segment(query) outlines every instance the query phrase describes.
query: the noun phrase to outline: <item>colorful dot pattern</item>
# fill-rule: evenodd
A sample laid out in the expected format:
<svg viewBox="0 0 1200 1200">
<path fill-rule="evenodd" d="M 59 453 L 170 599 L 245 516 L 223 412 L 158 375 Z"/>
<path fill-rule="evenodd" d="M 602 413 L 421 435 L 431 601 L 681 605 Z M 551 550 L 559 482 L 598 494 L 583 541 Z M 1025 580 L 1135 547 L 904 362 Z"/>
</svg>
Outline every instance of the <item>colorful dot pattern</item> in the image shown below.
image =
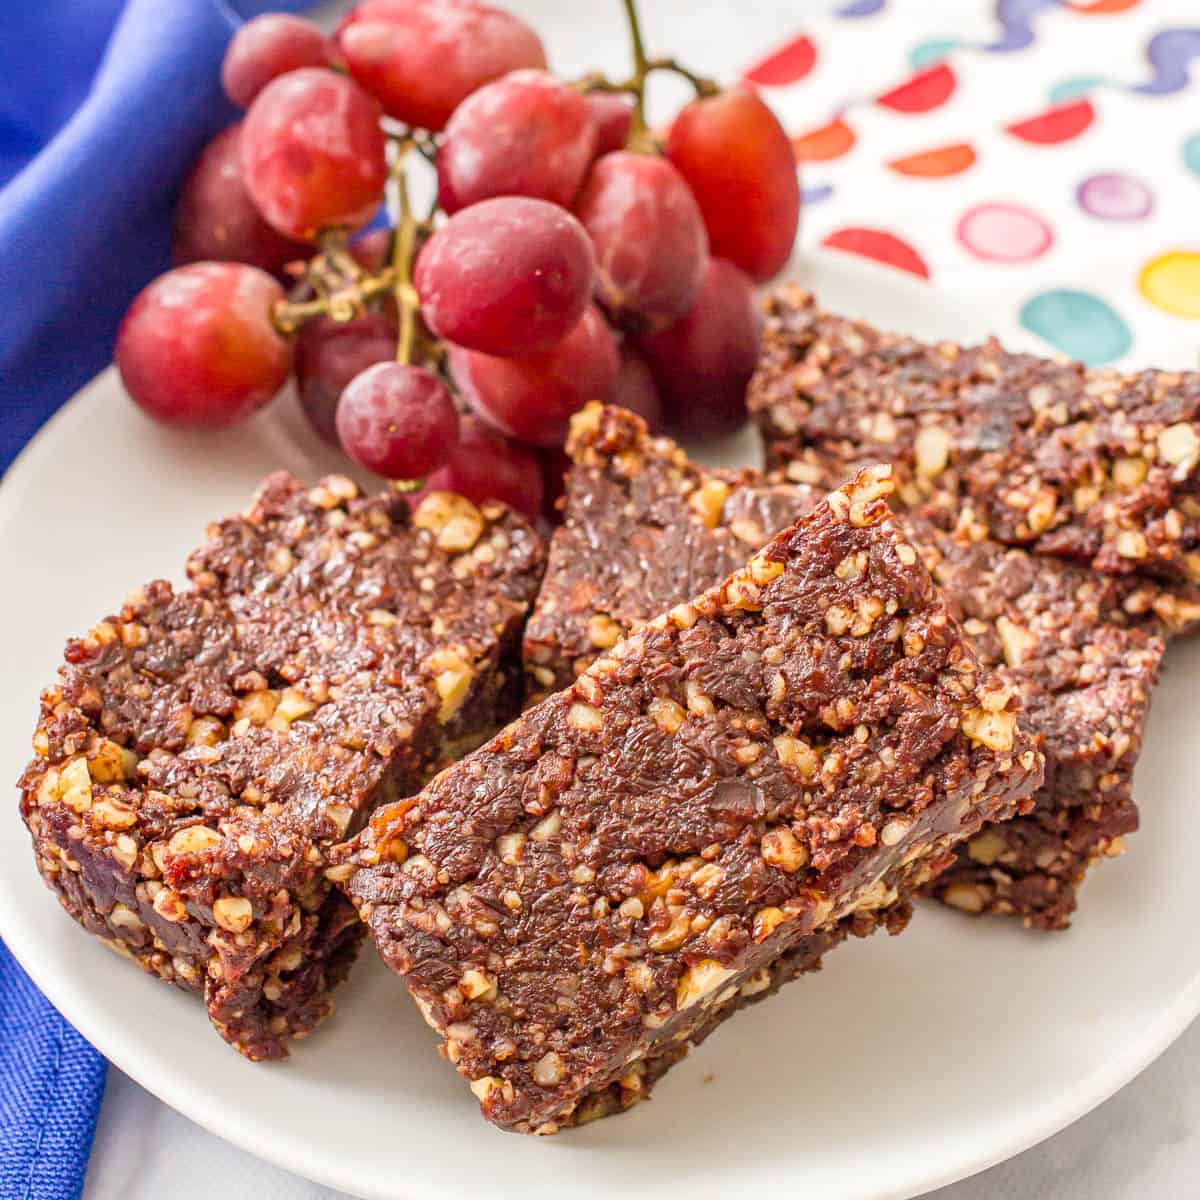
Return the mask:
<svg viewBox="0 0 1200 1200">
<path fill-rule="evenodd" d="M 785 100 L 794 87 L 799 109 L 807 88 L 824 97 L 825 120 L 793 123 L 792 144 L 801 171 L 810 245 L 858 257 L 918 279 L 989 294 L 989 286 L 1012 307 L 1009 322 L 1056 350 L 1095 365 L 1129 356 L 1146 329 L 1161 343 L 1163 323 L 1177 335 L 1200 318 L 1200 221 L 1188 221 L 1180 240 L 1180 212 L 1200 212 L 1200 117 L 1172 135 L 1169 169 L 1143 156 L 1142 136 L 1128 114 L 1137 111 L 1162 143 L 1155 113 L 1200 113 L 1200 12 L 1152 10 L 1153 0 L 959 0 L 976 14 L 975 29 L 955 11 L 956 29 L 941 28 L 925 0 L 859 0 L 841 5 L 823 35 L 811 26 L 763 56 L 745 76 Z M 1076 22 L 1082 47 L 1091 31 L 1108 30 L 1130 62 L 1117 71 L 1112 60 L 1072 51 L 1071 22 Z M 1041 57 L 1033 87 L 1026 78 L 1030 53 L 1043 38 L 1057 46 L 1057 58 Z M 981 126 L 965 119 L 983 110 L 974 75 L 988 79 L 990 107 Z M 881 31 L 873 55 L 863 56 L 863 38 L 874 25 Z M 892 76 L 864 69 L 863 58 L 892 63 Z M 1175 26 L 1154 28 L 1150 21 L 1160 13 Z M 920 129 L 940 129 L 922 144 Z M 894 43 L 902 31 L 912 38 L 907 45 Z M 1200 346 L 1200 324 L 1189 335 Z"/>
</svg>

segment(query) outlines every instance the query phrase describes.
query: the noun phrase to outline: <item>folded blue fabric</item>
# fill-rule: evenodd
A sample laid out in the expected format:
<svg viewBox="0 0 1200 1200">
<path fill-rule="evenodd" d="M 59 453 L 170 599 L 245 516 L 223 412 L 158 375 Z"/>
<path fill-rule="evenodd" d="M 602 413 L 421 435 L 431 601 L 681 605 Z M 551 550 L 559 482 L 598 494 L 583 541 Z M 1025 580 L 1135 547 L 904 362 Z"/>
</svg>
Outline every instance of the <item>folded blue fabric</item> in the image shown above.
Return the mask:
<svg viewBox="0 0 1200 1200">
<path fill-rule="evenodd" d="M 119 318 L 138 289 L 169 265 L 171 214 L 178 189 L 198 151 L 213 134 L 237 115 L 219 91 L 219 61 L 239 19 L 270 9 L 303 9 L 309 0 L 36 0 L 5 4 L 0 53 L 0 472 L 49 415 L 109 361 Z"/>
<path fill-rule="evenodd" d="M 0 41 L 0 472 L 48 416 L 109 361 L 116 327 L 133 294 L 168 265 L 172 209 L 178 188 L 201 145 L 236 114 L 219 93 L 219 61 L 239 19 L 267 9 L 303 8 L 306 0 L 240 0 L 232 6 L 215 0 L 38 0 L 6 4 Z M 5 1200 L 64 1200 L 80 1196 L 104 1082 L 104 1061 L 43 997 L 0 942 L 0 1199 Z"/>
<path fill-rule="evenodd" d="M 70 1200 L 81 1195 L 98 1110 L 104 1087 L 105 1063 L 98 1053 L 58 1014 L 0 942 L 0 1129 L 0 1196 L 7 1200 Z"/>
</svg>

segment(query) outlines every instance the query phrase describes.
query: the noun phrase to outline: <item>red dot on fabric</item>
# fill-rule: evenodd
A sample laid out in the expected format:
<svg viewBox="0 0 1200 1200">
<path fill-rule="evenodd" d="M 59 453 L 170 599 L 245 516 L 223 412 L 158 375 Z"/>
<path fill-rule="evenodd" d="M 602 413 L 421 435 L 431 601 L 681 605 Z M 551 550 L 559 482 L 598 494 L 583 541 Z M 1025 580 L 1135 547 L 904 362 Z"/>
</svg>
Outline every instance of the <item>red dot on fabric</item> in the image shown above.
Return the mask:
<svg viewBox="0 0 1200 1200">
<path fill-rule="evenodd" d="M 926 279 L 930 277 L 929 268 L 921 256 L 911 245 L 887 231 L 863 227 L 845 227 L 828 235 L 822 242 L 823 246 L 858 255 Z"/>
<path fill-rule="evenodd" d="M 1053 107 L 1033 117 L 1008 125 L 1007 132 L 1026 142 L 1041 145 L 1056 145 L 1070 140 L 1084 133 L 1095 119 L 1095 109 L 1089 100 L 1081 99 Z"/>
<path fill-rule="evenodd" d="M 888 167 L 901 175 L 924 178 L 944 178 L 959 174 L 971 167 L 977 160 L 977 154 L 969 143 L 958 143 L 892 160 L 887 163 Z"/>
<path fill-rule="evenodd" d="M 957 80 L 949 64 L 941 62 L 915 74 L 901 84 L 877 97 L 876 103 L 897 112 L 911 115 L 925 113 L 945 103 L 955 90 Z"/>
<path fill-rule="evenodd" d="M 816 64 L 818 56 L 816 46 L 808 36 L 800 35 L 765 57 L 745 73 L 745 78 L 754 83 L 766 86 L 781 86 L 797 82 L 809 74 Z"/>
</svg>

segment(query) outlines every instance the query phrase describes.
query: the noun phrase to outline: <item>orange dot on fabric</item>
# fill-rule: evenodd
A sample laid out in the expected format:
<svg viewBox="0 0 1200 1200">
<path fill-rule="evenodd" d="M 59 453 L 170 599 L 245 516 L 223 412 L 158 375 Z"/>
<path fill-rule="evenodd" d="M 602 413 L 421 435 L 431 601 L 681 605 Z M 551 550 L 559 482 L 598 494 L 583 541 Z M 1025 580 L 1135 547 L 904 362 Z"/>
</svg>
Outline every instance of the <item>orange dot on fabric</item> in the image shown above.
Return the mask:
<svg viewBox="0 0 1200 1200">
<path fill-rule="evenodd" d="M 920 254 L 910 245 L 898 237 L 886 231 L 863 227 L 844 227 L 826 236 L 821 245 L 826 247 L 858 255 L 926 279 L 930 278 L 930 271 Z"/>
<path fill-rule="evenodd" d="M 1200 320 L 1200 253 L 1191 251 L 1173 251 L 1157 257 L 1146 264 L 1139 273 L 1138 286 L 1143 297 L 1154 306 L 1173 315 Z"/>
<path fill-rule="evenodd" d="M 904 82 L 877 97 L 876 103 L 893 111 L 911 115 L 925 113 L 945 103 L 953 93 L 957 82 L 953 71 L 948 63 L 941 62 L 916 73 Z"/>
<path fill-rule="evenodd" d="M 1074 12 L 1084 15 L 1103 15 L 1120 13 L 1131 9 L 1137 6 L 1142 0 L 1068 0 L 1068 7 Z"/>
<path fill-rule="evenodd" d="M 1095 109 L 1088 99 L 1081 99 L 1056 106 L 1030 118 L 1009 125 L 1005 128 L 1011 134 L 1026 142 L 1041 145 L 1056 145 L 1070 140 L 1085 132 L 1095 119 Z"/>
<path fill-rule="evenodd" d="M 766 86 L 782 86 L 797 82 L 809 74 L 816 64 L 818 55 L 815 45 L 808 36 L 800 35 L 761 60 L 745 73 L 745 78 L 754 83 Z"/>
<path fill-rule="evenodd" d="M 943 178 L 956 175 L 965 171 L 977 161 L 977 154 L 968 143 L 958 143 L 892 160 L 886 165 L 898 173 L 906 176 L 925 178 Z"/>
<path fill-rule="evenodd" d="M 852 130 L 843 120 L 837 119 L 829 124 L 792 139 L 792 148 L 798 162 L 824 162 L 838 158 L 845 154 L 854 146 L 856 139 Z"/>
</svg>

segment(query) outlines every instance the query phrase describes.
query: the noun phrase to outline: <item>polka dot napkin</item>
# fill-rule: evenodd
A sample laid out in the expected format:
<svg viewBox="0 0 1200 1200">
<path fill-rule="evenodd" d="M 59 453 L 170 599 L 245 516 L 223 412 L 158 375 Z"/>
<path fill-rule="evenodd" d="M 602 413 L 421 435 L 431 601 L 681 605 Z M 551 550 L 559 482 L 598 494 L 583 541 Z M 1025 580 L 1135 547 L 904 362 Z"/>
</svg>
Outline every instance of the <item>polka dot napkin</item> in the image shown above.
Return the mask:
<svg viewBox="0 0 1200 1200">
<path fill-rule="evenodd" d="M 1093 365 L 1123 360 L 1195 367 L 1200 339 L 1200 5 L 1188 0 L 855 0 L 808 22 L 746 69 L 792 131 L 806 199 L 802 238 L 806 247 L 864 257 L 950 292 L 965 290 L 987 295 L 1001 335 L 1012 328 Z"/>
</svg>

